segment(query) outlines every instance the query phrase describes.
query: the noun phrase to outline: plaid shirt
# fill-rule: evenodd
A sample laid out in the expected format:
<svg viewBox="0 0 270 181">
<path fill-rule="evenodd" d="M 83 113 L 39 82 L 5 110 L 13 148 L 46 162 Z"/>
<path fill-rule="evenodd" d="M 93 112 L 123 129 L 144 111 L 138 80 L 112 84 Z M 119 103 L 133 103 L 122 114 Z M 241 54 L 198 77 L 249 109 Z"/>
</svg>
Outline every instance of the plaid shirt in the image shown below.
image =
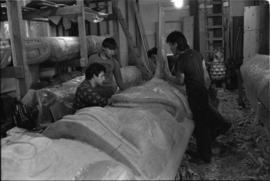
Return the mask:
<svg viewBox="0 0 270 181">
<path fill-rule="evenodd" d="M 89 81 L 85 80 L 78 86 L 78 87 L 76 91 L 75 98 L 74 102 L 73 107 L 75 110 L 80 109 L 85 107 L 98 106 L 103 107 L 107 105 L 108 103 L 108 99 L 104 97 L 102 97 L 94 87 L 93 88 L 91 84 Z"/>
</svg>

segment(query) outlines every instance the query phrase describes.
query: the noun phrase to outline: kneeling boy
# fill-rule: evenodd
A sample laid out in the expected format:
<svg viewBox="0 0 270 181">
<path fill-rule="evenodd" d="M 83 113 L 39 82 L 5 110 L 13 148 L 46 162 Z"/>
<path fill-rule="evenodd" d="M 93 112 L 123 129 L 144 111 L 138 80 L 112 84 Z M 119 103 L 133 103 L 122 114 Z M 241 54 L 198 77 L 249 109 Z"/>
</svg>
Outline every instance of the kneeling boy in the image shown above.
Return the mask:
<svg viewBox="0 0 270 181">
<path fill-rule="evenodd" d="M 99 88 L 103 83 L 105 79 L 106 68 L 102 65 L 98 63 L 93 63 L 88 66 L 88 67 L 85 72 L 85 79 L 78 87 L 76 91 L 73 107 L 76 110 L 86 107 L 95 106 L 99 106 L 103 107 L 107 105 L 108 103 L 108 98 L 102 96 L 99 92 L 100 88 Z"/>
</svg>

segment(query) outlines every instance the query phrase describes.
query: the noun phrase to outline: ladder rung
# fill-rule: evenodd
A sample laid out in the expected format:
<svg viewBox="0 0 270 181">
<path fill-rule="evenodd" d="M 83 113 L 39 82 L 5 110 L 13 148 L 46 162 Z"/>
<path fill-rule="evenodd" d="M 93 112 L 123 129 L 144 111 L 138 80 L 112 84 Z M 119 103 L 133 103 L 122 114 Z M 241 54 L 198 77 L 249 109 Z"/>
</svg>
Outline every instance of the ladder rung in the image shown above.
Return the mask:
<svg viewBox="0 0 270 181">
<path fill-rule="evenodd" d="M 212 26 L 207 26 L 208 29 L 219 29 L 224 27 L 221 25 L 214 25 Z"/>
<path fill-rule="evenodd" d="M 213 17 L 217 17 L 221 16 L 221 17 L 225 14 L 221 13 L 211 13 L 213 14 L 208 14 L 207 17 L 209 18 Z"/>
<path fill-rule="evenodd" d="M 205 50 L 202 52 L 207 53 L 213 53 L 217 51 L 213 50 Z"/>
<path fill-rule="evenodd" d="M 209 38 L 206 40 L 211 41 L 223 41 L 223 38 L 221 37 L 212 37 L 214 38 Z"/>
</svg>

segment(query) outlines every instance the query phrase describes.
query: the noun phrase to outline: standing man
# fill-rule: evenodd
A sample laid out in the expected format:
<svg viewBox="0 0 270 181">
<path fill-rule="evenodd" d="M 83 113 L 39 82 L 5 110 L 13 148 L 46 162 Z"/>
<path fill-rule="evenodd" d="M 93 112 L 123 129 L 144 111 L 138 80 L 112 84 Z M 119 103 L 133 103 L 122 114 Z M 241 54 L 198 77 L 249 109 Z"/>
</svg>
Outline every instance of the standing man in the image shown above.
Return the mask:
<svg viewBox="0 0 270 181">
<path fill-rule="evenodd" d="M 117 47 L 116 41 L 112 38 L 105 38 L 102 43 L 102 47 L 101 51 L 89 57 L 89 62 L 94 63 L 94 62 L 102 64 L 106 69 L 105 78 L 105 80 L 102 86 L 101 85 L 100 93 L 104 96 L 109 98 L 110 97 L 116 92 L 118 86 L 120 90 L 124 90 L 126 87 L 123 82 L 123 81 L 120 69 L 120 65 L 118 61 L 113 57 L 116 53 Z"/>
<path fill-rule="evenodd" d="M 230 128 L 231 124 L 225 121 L 223 117 L 217 111 L 210 107 L 208 100 L 208 91 L 206 87 L 205 80 L 205 71 L 203 63 L 203 59 L 201 55 L 196 51 L 189 48 L 187 41 L 185 37 L 182 33 L 178 31 L 174 31 L 168 35 L 166 40 L 172 52 L 177 60 L 176 65 L 176 76 L 173 78 L 169 78 L 169 82 L 170 81 L 177 84 L 186 84 L 186 92 L 188 97 L 188 101 L 193 115 L 193 119 L 195 123 L 195 127 L 194 134 L 196 139 L 197 145 L 197 154 L 192 156 L 200 159 L 206 163 L 210 163 L 212 154 L 211 151 L 212 141 L 214 141 L 217 136 L 226 132 Z"/>
<path fill-rule="evenodd" d="M 85 79 L 78 87 L 75 94 L 75 98 L 74 102 L 73 107 L 76 110 L 86 107 L 97 106 L 103 107 L 107 105 L 108 103 L 108 98 L 101 95 L 99 91 L 99 87 L 102 86 L 105 79 L 105 75 L 106 71 L 105 67 L 103 65 L 96 63 L 94 63 L 89 65 L 85 72 Z"/>
</svg>

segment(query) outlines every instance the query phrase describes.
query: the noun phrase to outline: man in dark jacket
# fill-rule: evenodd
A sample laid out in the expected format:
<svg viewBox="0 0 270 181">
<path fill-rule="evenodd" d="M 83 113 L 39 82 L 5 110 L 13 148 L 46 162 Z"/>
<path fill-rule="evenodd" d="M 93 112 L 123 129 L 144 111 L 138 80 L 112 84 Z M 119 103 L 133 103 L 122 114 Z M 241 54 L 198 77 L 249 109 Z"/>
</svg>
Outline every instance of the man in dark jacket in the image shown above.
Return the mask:
<svg viewBox="0 0 270 181">
<path fill-rule="evenodd" d="M 85 79 L 78 87 L 76 91 L 73 107 L 75 110 L 80 109 L 86 107 L 95 106 L 99 106 L 103 107 L 108 104 L 108 102 L 109 98 L 107 97 L 102 96 L 99 91 L 99 87 L 102 86 L 103 83 L 105 79 L 105 76 L 106 68 L 102 65 L 98 63 L 94 63 L 89 65 L 85 72 Z"/>
<path fill-rule="evenodd" d="M 197 145 L 198 158 L 202 160 L 207 163 L 211 162 L 211 158 L 212 154 L 211 151 L 212 141 L 219 135 L 225 132 L 230 128 L 231 124 L 225 121 L 223 117 L 215 110 L 209 105 L 208 98 L 208 91 L 205 82 L 205 74 L 203 66 L 203 59 L 201 55 L 196 51 L 189 48 L 187 41 L 185 37 L 182 33 L 178 31 L 174 31 L 167 36 L 167 42 L 172 52 L 177 59 L 176 72 L 176 76 L 173 78 L 169 78 L 169 80 L 177 84 L 186 84 L 186 92 L 188 97 L 188 101 L 193 115 L 193 119 L 195 123 L 195 127 L 194 134 L 196 139 Z"/>
</svg>

